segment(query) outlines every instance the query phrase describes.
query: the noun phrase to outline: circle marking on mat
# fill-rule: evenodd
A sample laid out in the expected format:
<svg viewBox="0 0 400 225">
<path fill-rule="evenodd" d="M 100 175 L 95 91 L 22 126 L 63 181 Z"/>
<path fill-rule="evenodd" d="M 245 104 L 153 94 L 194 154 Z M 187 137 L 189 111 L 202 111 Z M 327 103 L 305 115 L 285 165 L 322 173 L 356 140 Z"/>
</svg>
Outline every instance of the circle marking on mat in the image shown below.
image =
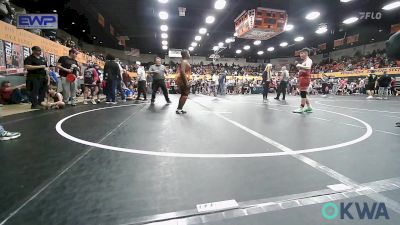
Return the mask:
<svg viewBox="0 0 400 225">
<path fill-rule="evenodd" d="M 234 154 L 213 154 L 191 153 L 160 152 L 147 150 L 142 150 L 111 146 L 103 144 L 87 141 L 73 136 L 65 132 L 62 128 L 62 124 L 68 120 L 74 117 L 91 112 L 109 109 L 132 106 L 138 104 L 129 104 L 131 105 L 126 105 L 107 107 L 89 110 L 77 113 L 66 117 L 60 120 L 56 125 L 56 130 L 61 136 L 74 142 L 93 147 L 107 150 L 123 152 L 137 154 L 157 156 L 168 157 L 193 158 L 247 158 L 264 157 L 279 156 L 292 155 L 324 151 L 331 150 L 352 145 L 363 141 L 368 138 L 372 135 L 372 127 L 367 123 L 357 118 L 344 114 L 336 112 L 325 110 L 320 109 L 320 111 L 328 112 L 349 118 L 357 121 L 363 124 L 366 128 L 366 132 L 361 136 L 353 140 L 333 145 L 321 147 L 299 150 L 295 150 L 292 152 L 252 153 Z"/>
</svg>

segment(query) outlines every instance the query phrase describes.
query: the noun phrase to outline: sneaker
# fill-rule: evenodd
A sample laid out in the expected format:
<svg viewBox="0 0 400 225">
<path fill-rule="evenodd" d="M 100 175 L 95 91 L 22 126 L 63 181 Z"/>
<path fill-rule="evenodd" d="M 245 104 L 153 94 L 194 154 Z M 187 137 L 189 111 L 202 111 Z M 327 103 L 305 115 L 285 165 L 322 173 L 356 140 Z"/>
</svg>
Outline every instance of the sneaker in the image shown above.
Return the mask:
<svg viewBox="0 0 400 225">
<path fill-rule="evenodd" d="M 94 106 L 95 105 L 97 104 L 95 100 L 93 99 L 92 98 L 91 102 Z"/>
<path fill-rule="evenodd" d="M 111 104 L 111 101 L 108 101 L 107 99 L 106 104 Z"/>
<path fill-rule="evenodd" d="M 88 103 L 85 99 L 83 102 L 84 105 L 87 105 Z"/>
<path fill-rule="evenodd" d="M 301 107 L 296 110 L 292 111 L 294 113 L 303 113 L 304 112 L 304 108 Z"/>
<path fill-rule="evenodd" d="M 74 100 L 71 101 L 71 106 L 77 106 L 77 102 Z"/>
<path fill-rule="evenodd" d="M 373 99 L 373 96 L 368 96 L 367 99 Z"/>
<path fill-rule="evenodd" d="M 172 102 L 169 100 L 167 100 L 167 104 L 171 104 Z"/>
<path fill-rule="evenodd" d="M 382 100 L 382 97 L 376 97 L 377 100 Z"/>
<path fill-rule="evenodd" d="M 312 113 L 313 111 L 313 109 L 311 107 L 307 107 L 302 111 L 308 113 Z"/>
<path fill-rule="evenodd" d="M 111 102 L 111 104 L 116 105 L 118 103 L 116 102 Z"/>
<path fill-rule="evenodd" d="M 68 101 L 67 104 L 70 105 L 73 103 L 70 101 Z"/>
<path fill-rule="evenodd" d="M 21 133 L 17 132 L 2 131 L 4 132 L 0 133 L 0 141 L 4 141 L 8 140 L 15 139 L 21 136 Z"/>
<path fill-rule="evenodd" d="M 126 99 L 122 99 L 121 102 L 126 102 Z"/>
<path fill-rule="evenodd" d="M 273 98 L 278 101 L 279 101 L 279 98 L 275 97 L 277 98 Z"/>
<path fill-rule="evenodd" d="M 177 109 L 176 112 L 176 114 L 186 114 L 187 112 L 181 109 Z"/>
</svg>

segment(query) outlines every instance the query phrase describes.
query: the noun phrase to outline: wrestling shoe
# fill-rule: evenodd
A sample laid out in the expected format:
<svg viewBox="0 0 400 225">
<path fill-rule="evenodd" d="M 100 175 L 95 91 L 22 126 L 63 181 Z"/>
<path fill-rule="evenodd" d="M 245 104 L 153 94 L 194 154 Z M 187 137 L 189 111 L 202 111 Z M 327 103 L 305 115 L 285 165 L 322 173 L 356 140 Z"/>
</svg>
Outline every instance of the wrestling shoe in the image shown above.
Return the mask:
<svg viewBox="0 0 400 225">
<path fill-rule="evenodd" d="M 21 133 L 17 132 L 2 131 L 4 132 L 0 133 L 0 141 L 4 141 L 8 140 L 15 139 L 21 136 Z"/>
<path fill-rule="evenodd" d="M 308 113 L 312 113 L 313 111 L 314 110 L 310 107 L 305 107 L 303 111 L 304 112 Z"/>
<path fill-rule="evenodd" d="M 183 110 L 179 109 L 177 109 L 176 112 L 176 114 L 186 114 L 187 112 Z"/>
<path fill-rule="evenodd" d="M 294 113 L 303 113 L 304 112 L 304 108 L 301 107 L 297 109 L 292 111 Z"/>
</svg>

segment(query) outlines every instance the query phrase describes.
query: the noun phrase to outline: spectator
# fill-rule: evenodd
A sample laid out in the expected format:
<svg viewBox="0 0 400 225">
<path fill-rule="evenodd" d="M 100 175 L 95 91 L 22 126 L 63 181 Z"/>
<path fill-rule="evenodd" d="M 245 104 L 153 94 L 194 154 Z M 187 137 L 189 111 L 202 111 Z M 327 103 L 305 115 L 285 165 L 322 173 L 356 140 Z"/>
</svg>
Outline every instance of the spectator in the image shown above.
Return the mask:
<svg viewBox="0 0 400 225">
<path fill-rule="evenodd" d="M 150 67 L 149 72 L 152 76 L 153 79 L 152 84 L 152 96 L 151 103 L 155 102 L 156 93 L 160 87 L 164 95 L 165 99 L 168 104 L 172 103 L 171 102 L 168 95 L 168 91 L 165 84 L 165 74 L 167 73 L 166 69 L 164 65 L 161 65 L 161 58 L 157 57 L 156 57 L 154 61 L 156 63 Z"/>
<path fill-rule="evenodd" d="M 138 92 L 136 100 L 140 100 L 140 96 L 143 92 L 144 99 L 142 100 L 146 101 L 147 100 L 146 93 L 146 74 L 144 69 L 139 61 L 137 61 L 136 64 L 137 69 L 138 85 Z"/>
<path fill-rule="evenodd" d="M 17 132 L 10 132 L 5 130 L 4 127 L 0 125 L 0 141 L 4 141 L 8 140 L 15 139 L 21 136 L 21 133 Z"/>
<path fill-rule="evenodd" d="M 35 45 L 32 49 L 32 54 L 25 59 L 24 62 L 25 68 L 28 72 L 27 73 L 26 85 L 27 89 L 30 93 L 30 100 L 32 104 L 31 109 L 39 109 L 40 103 L 44 101 L 45 96 L 47 87 L 50 83 L 50 79 L 48 74 L 46 70 L 47 66 L 47 62 L 45 58 L 41 56 L 41 48 Z"/>
<path fill-rule="evenodd" d="M 23 93 L 22 89 L 26 87 L 26 85 L 24 84 L 12 87 L 10 82 L 8 81 L 4 81 L 1 83 L 0 92 L 0 102 L 4 104 L 14 104 L 27 103 L 28 101 L 28 97 L 24 94 Z"/>
<path fill-rule="evenodd" d="M 47 94 L 47 100 L 46 102 L 42 102 L 42 105 L 47 109 L 61 109 L 65 107 L 65 103 L 63 101 L 63 97 L 61 93 L 56 92 L 56 90 L 55 89 L 50 87 L 48 90 Z"/>
<path fill-rule="evenodd" d="M 97 95 L 99 91 L 98 83 L 99 77 L 97 73 L 97 71 L 94 67 L 94 65 L 89 65 L 84 72 L 84 99 L 83 104 L 88 104 L 87 101 L 89 98 L 89 91 L 91 92 L 91 96 L 90 100 L 93 105 L 95 105 L 97 104 L 95 99 L 94 98 L 95 96 L 99 97 Z"/>
<path fill-rule="evenodd" d="M 71 49 L 68 56 L 63 56 L 59 58 L 57 65 L 61 78 L 62 88 L 63 92 L 64 100 L 67 104 L 74 106 L 76 106 L 76 102 L 75 101 L 77 85 L 76 84 L 76 80 L 79 75 L 80 70 L 78 66 L 78 62 L 76 60 L 77 55 L 79 54 L 77 50 L 73 49 Z M 67 76 L 74 78 L 73 80 L 69 80 L 68 81 Z"/>
<path fill-rule="evenodd" d="M 15 13 L 13 7 L 12 9 L 9 0 L 0 0 L 0 20 L 1 20 L 7 23 L 12 23 L 13 18 Z"/>
<path fill-rule="evenodd" d="M 377 82 L 379 86 L 378 95 L 377 99 L 388 99 L 388 95 L 389 87 L 391 83 L 391 77 L 387 74 L 386 70 L 383 75 L 377 80 Z"/>
<path fill-rule="evenodd" d="M 109 104 L 117 104 L 116 99 L 116 90 L 118 83 L 121 79 L 121 74 L 120 67 L 116 61 L 115 62 L 115 57 L 111 55 L 107 55 L 106 58 L 106 63 L 104 67 L 104 80 L 106 80 L 106 86 L 107 92 L 106 90 L 107 98 L 106 103 Z"/>
</svg>

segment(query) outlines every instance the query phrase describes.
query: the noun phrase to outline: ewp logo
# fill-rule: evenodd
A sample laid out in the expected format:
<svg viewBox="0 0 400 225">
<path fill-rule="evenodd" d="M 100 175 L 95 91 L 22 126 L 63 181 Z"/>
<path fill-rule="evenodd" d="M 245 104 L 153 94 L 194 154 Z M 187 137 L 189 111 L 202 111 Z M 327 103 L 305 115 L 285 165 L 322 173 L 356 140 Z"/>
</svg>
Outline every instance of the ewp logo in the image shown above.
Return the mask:
<svg viewBox="0 0 400 225">
<path fill-rule="evenodd" d="M 340 211 L 336 204 L 330 202 L 324 204 L 321 211 L 322 217 L 328 220 L 332 220 L 336 218 L 340 215 L 340 219 L 349 219 L 353 221 L 355 213 L 352 214 L 351 208 L 355 207 L 357 215 L 358 215 L 358 219 L 362 220 L 367 219 L 371 220 L 374 219 L 376 220 L 382 217 L 386 219 L 386 220 L 390 219 L 385 205 L 384 203 L 380 203 L 374 202 L 371 207 L 365 202 L 361 203 L 355 202 L 344 203 L 340 203 Z"/>
<path fill-rule="evenodd" d="M 17 16 L 17 28 L 22 29 L 58 29 L 58 15 L 56 14 L 20 14 L 18 15 Z"/>
</svg>

